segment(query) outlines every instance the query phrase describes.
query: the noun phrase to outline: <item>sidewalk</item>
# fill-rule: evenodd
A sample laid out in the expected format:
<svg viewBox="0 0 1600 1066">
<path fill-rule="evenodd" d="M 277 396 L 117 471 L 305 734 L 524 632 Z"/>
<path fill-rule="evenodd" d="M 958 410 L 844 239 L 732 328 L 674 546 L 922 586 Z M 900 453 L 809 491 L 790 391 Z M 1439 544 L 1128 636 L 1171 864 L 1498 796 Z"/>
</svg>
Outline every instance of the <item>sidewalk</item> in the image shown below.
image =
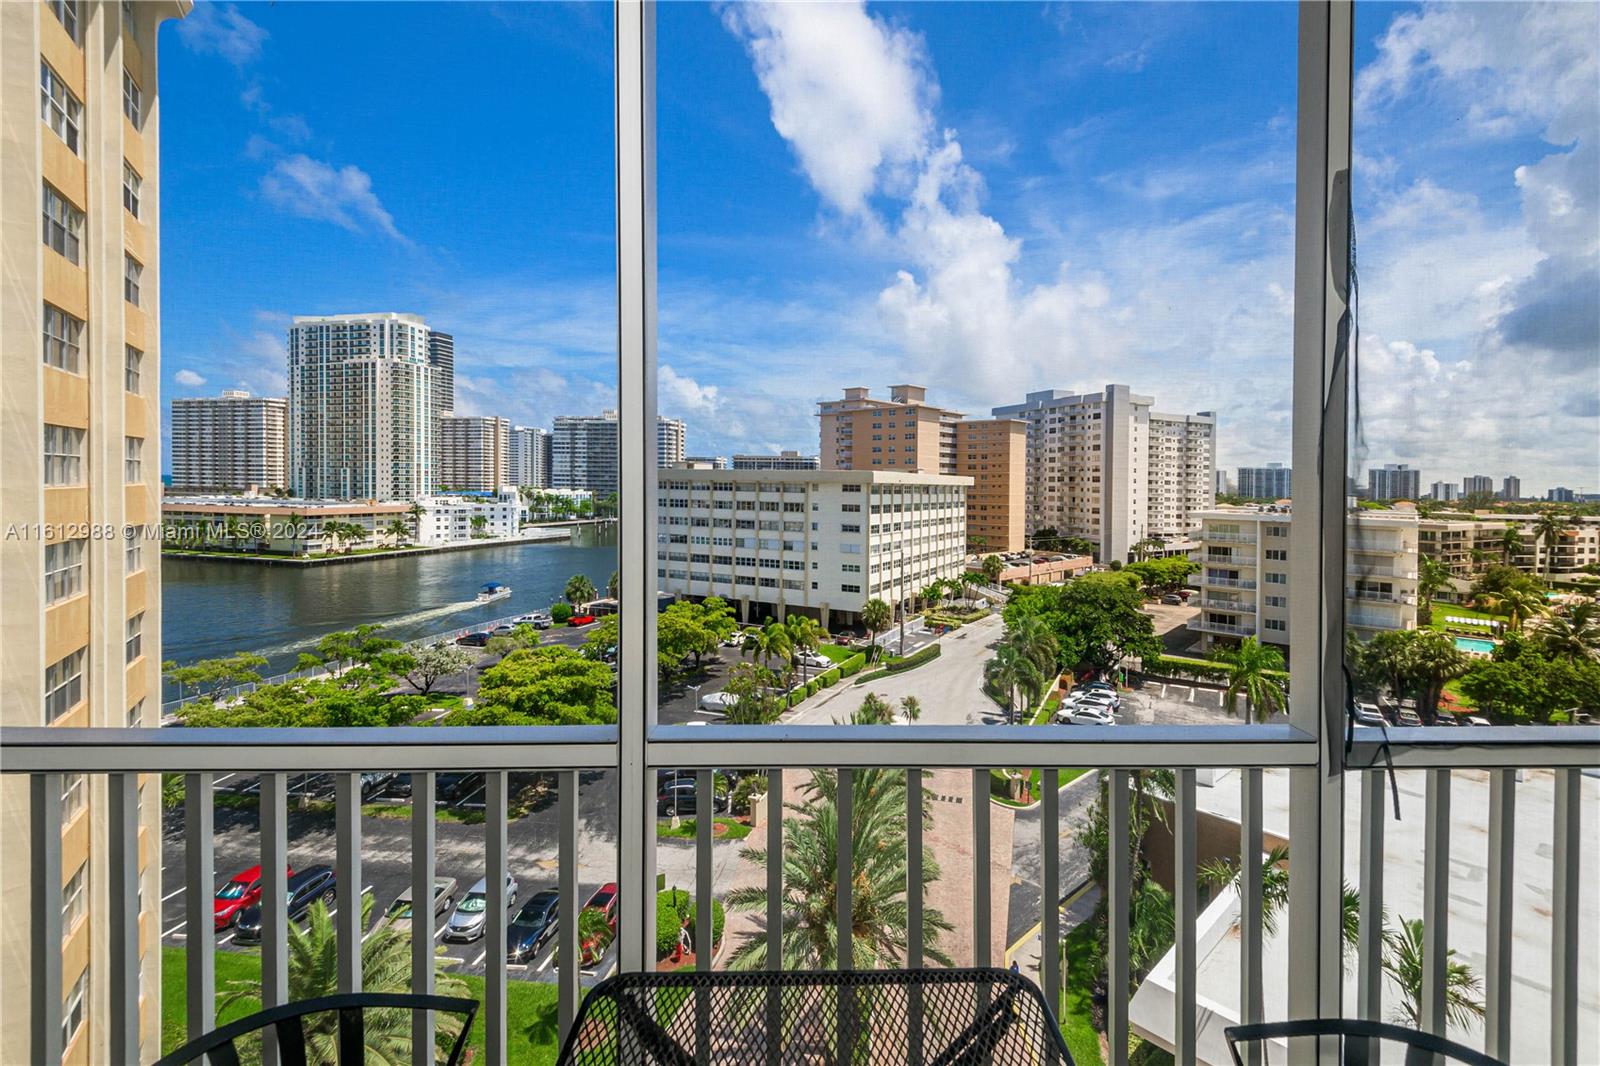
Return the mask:
<svg viewBox="0 0 1600 1066">
<path fill-rule="evenodd" d="M 1100 889 L 1091 882 L 1086 882 L 1068 894 L 1059 904 L 1060 934 L 1063 938 L 1074 928 L 1090 919 L 1099 901 Z M 1037 923 L 1006 951 L 1004 963 L 1008 967 L 1015 961 L 1022 974 L 1037 982 L 1040 978 L 1042 921 Z"/>
</svg>

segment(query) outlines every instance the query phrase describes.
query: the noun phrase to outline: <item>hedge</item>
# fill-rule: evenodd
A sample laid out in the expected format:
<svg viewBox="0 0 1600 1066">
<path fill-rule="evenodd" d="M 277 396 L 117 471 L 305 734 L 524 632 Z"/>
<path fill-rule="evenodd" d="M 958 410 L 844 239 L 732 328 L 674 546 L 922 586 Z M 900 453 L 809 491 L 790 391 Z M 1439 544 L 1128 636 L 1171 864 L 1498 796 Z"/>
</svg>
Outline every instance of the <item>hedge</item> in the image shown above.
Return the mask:
<svg viewBox="0 0 1600 1066">
<path fill-rule="evenodd" d="M 550 610 L 551 618 L 554 624 L 564 624 L 569 621 L 573 614 L 573 609 L 570 605 L 563 603 L 553 604 Z"/>
<path fill-rule="evenodd" d="M 935 643 L 928 645 L 911 655 L 887 665 L 857 680 L 857 685 L 885 675 L 890 675 L 912 669 L 936 658 L 941 654 L 941 645 Z"/>
<path fill-rule="evenodd" d="M 866 653 L 858 653 L 845 661 L 837 668 L 840 678 L 852 676 L 861 670 L 866 662 Z"/>
<path fill-rule="evenodd" d="M 658 958 L 664 958 L 671 954 L 678 944 L 681 925 L 680 913 L 688 914 L 691 937 L 695 939 L 695 907 L 693 897 L 684 889 L 669 889 L 658 893 L 656 904 L 656 949 Z M 714 898 L 712 902 L 713 922 L 713 945 L 720 943 L 725 924 L 725 913 L 721 901 Z"/>
<path fill-rule="evenodd" d="M 1172 656 L 1161 656 L 1144 659 L 1142 665 L 1144 673 L 1226 683 L 1231 677 L 1231 670 L 1227 665 L 1211 661 Z M 1287 682 L 1290 674 L 1286 671 L 1269 670 L 1265 672 L 1267 676 Z"/>
</svg>

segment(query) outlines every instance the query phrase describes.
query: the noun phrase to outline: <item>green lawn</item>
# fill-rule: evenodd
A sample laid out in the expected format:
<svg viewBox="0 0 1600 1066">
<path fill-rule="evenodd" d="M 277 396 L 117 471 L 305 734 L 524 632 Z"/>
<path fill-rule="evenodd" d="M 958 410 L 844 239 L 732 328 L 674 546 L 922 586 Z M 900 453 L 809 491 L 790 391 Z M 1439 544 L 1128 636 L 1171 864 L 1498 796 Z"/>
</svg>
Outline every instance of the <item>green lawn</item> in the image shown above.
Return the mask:
<svg viewBox="0 0 1600 1066">
<path fill-rule="evenodd" d="M 1073 929 L 1065 938 L 1067 956 L 1063 982 L 1063 1002 L 1060 1012 L 1061 1031 L 1076 1066 L 1104 1066 L 1100 1037 L 1093 1024 L 1093 997 L 1095 977 L 1099 968 L 1095 953 L 1095 943 L 1091 924 L 1085 921 Z"/>
<path fill-rule="evenodd" d="M 683 818 L 676 829 L 671 827 L 670 821 L 658 821 L 658 838 L 668 838 L 693 839 L 696 834 L 696 820 L 692 818 Z M 740 840 L 750 835 L 752 827 L 734 819 L 716 815 L 714 822 L 725 827 L 725 832 L 714 839 L 733 840 Z"/>
<path fill-rule="evenodd" d="M 817 649 L 818 653 L 836 663 L 841 663 L 859 653 L 854 648 L 828 643 L 821 643 Z"/>
<path fill-rule="evenodd" d="M 1506 616 L 1458 604 L 1433 603 L 1431 628 L 1442 631 L 1452 628 L 1480 628 L 1470 623 L 1449 623 L 1445 621 L 1446 616 L 1481 620 L 1485 623 L 1492 620 L 1504 622 Z M 1487 634 L 1495 628 L 1482 624 L 1481 629 Z"/>
<path fill-rule="evenodd" d="M 557 1054 L 557 987 L 554 983 L 511 980 L 507 986 L 507 1060 L 516 1063 L 538 1064 L 553 1063 Z M 170 1052 L 186 1041 L 186 980 L 184 948 L 162 948 L 162 1054 Z M 258 980 L 260 961 L 257 953 L 218 951 L 216 958 L 216 981 L 219 1003 L 230 980 Z M 481 1009 L 475 1020 L 470 1040 L 475 1061 L 483 1062 L 485 1017 Z M 242 1001 L 217 1015 L 218 1025 L 241 1018 L 259 1008 L 256 1001 Z M 483 1001 L 485 979 L 479 976 L 461 975 L 473 998 Z"/>
</svg>

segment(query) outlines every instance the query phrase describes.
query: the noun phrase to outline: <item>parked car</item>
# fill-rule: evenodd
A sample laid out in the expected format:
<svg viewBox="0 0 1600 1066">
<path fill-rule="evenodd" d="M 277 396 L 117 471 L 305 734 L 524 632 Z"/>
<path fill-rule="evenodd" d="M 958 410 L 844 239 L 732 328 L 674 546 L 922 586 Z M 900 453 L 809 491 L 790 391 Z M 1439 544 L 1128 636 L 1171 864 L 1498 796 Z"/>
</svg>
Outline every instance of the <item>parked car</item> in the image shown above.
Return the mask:
<svg viewBox="0 0 1600 1066">
<path fill-rule="evenodd" d="M 1078 690 L 1083 691 L 1104 691 L 1114 693 L 1116 692 L 1116 686 L 1108 682 L 1102 681 L 1091 681 L 1078 686 Z"/>
<path fill-rule="evenodd" d="M 596 616 L 592 614 L 585 614 L 581 615 L 575 615 L 570 618 L 568 623 L 569 627 L 581 627 L 593 624 L 596 620 Z"/>
<path fill-rule="evenodd" d="M 1114 710 L 1120 708 L 1121 700 L 1117 694 L 1103 689 L 1079 689 L 1069 694 L 1063 704 L 1068 707 L 1093 706 L 1101 706 Z"/>
<path fill-rule="evenodd" d="M 438 799 L 448 804 L 456 804 L 466 801 L 484 789 L 484 777 L 482 773 L 441 773 L 436 775 L 435 784 Z"/>
<path fill-rule="evenodd" d="M 1403 707 L 1396 712 L 1397 721 L 1400 726 L 1413 727 L 1419 727 L 1423 724 L 1415 710 Z"/>
<path fill-rule="evenodd" d="M 619 890 L 616 882 L 608 882 L 598 887 L 581 909 L 586 910 L 597 910 L 604 915 L 608 925 L 615 931 L 617 925 Z"/>
<path fill-rule="evenodd" d="M 549 629 L 553 623 L 551 616 L 546 612 L 533 612 L 516 617 L 513 621 L 516 625 L 527 624 L 538 630 Z"/>
<path fill-rule="evenodd" d="M 435 877 L 433 906 L 436 925 L 453 910 L 457 883 L 453 877 Z M 410 929 L 413 915 L 412 890 L 408 885 L 391 905 L 383 921 L 399 928 Z"/>
<path fill-rule="evenodd" d="M 1491 726 L 1493 723 L 1488 719 L 1478 716 L 1470 716 L 1466 718 L 1466 724 L 1470 726 Z"/>
<path fill-rule="evenodd" d="M 1161 603 L 1168 605 L 1182 605 L 1184 601 L 1177 593 L 1170 593 L 1161 597 Z"/>
<path fill-rule="evenodd" d="M 737 648 L 742 646 L 746 638 L 746 632 L 743 630 L 735 630 L 730 636 L 721 642 L 721 646 L 726 647 Z"/>
<path fill-rule="evenodd" d="M 491 639 L 491 634 L 487 632 L 472 632 L 456 638 L 456 645 L 471 647 L 485 647 Z"/>
<path fill-rule="evenodd" d="M 442 937 L 445 941 L 470 942 L 483 936 L 486 930 L 489 905 L 487 879 L 482 878 L 467 891 L 445 925 Z M 508 909 L 516 907 L 519 892 L 518 883 L 511 873 L 506 874 L 506 905 Z"/>
<path fill-rule="evenodd" d="M 1058 722 L 1074 725 L 1098 725 L 1107 726 L 1116 724 L 1111 708 L 1092 705 L 1082 705 L 1075 707 L 1064 709 L 1058 713 Z"/>
<path fill-rule="evenodd" d="M 559 893 L 553 890 L 541 890 L 527 900 L 508 925 L 507 962 L 520 964 L 531 961 L 556 932 L 559 918 Z"/>
<path fill-rule="evenodd" d="M 1376 705 L 1364 702 L 1356 702 L 1355 707 L 1355 720 L 1358 725 L 1377 727 L 1385 727 L 1388 723 Z"/>
<path fill-rule="evenodd" d="M 661 816 L 682 815 L 694 815 L 697 809 L 697 784 L 694 777 L 674 779 L 658 791 L 658 812 Z M 719 794 L 714 791 L 712 804 L 714 812 L 721 812 L 726 809 L 728 801 L 727 793 Z"/>
<path fill-rule="evenodd" d="M 400 775 L 392 772 L 369 772 L 360 774 L 360 785 L 361 797 L 364 802 L 369 800 L 390 790 Z"/>
<path fill-rule="evenodd" d="M 332 866 L 318 864 L 311 866 L 290 876 L 287 883 L 287 916 L 292 921 L 302 918 L 316 900 L 320 899 L 330 908 L 336 899 L 336 878 Z M 259 901 L 241 913 L 236 923 L 235 940 L 242 943 L 260 942 L 262 936 L 263 910 Z"/>
<path fill-rule="evenodd" d="M 812 669 L 825 670 L 832 667 L 833 661 L 815 652 L 807 651 L 800 651 L 794 656 L 794 661 L 797 666 L 804 666 Z"/>
<path fill-rule="evenodd" d="M 492 636 L 509 636 L 515 633 L 516 625 L 507 623 L 496 626 L 490 632 Z"/>
<path fill-rule="evenodd" d="M 225 929 L 234 924 L 242 913 L 259 902 L 262 884 L 261 867 L 257 865 L 237 873 L 216 891 L 214 898 L 214 928 L 219 931 Z M 286 875 L 293 877 L 293 870 L 286 867 Z"/>
<path fill-rule="evenodd" d="M 698 705 L 701 710 L 723 713 L 727 713 L 738 701 L 738 697 L 731 693 L 724 691 L 705 693 L 699 697 Z"/>
</svg>

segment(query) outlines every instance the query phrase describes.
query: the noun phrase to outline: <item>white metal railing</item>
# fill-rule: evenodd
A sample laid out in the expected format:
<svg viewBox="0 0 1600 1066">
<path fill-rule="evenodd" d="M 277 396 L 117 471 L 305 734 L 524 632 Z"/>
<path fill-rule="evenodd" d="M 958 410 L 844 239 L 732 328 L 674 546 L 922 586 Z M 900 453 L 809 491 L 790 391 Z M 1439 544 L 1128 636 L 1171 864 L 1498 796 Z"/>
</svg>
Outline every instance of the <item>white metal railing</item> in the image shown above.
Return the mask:
<svg viewBox="0 0 1600 1066">
<path fill-rule="evenodd" d="M 1203 562 L 1239 567 L 1255 568 L 1257 564 L 1254 556 L 1236 555 L 1207 552 L 1203 557 Z"/>
<path fill-rule="evenodd" d="M 1204 542 L 1247 544 L 1257 544 L 1257 536 L 1251 533 L 1231 532 L 1219 532 L 1207 530 L 1202 535 L 1200 539 Z"/>
<path fill-rule="evenodd" d="M 1211 586 L 1231 588 L 1249 589 L 1254 590 L 1258 585 L 1254 580 L 1217 577 L 1207 573 L 1202 576 L 1202 584 Z"/>
<path fill-rule="evenodd" d="M 1256 634 L 1256 626 L 1245 624 L 1222 623 L 1203 618 L 1195 618 L 1188 621 L 1187 628 L 1194 631 L 1210 632 L 1233 635 L 1250 636 Z"/>
<path fill-rule="evenodd" d="M 1345 594 L 1347 599 L 1409 605 L 1417 602 L 1414 594 L 1380 590 L 1356 588 L 1347 588 Z"/>
<path fill-rule="evenodd" d="M 1373 563 L 1363 560 L 1352 560 L 1346 562 L 1346 575 L 1353 577 L 1385 576 L 1406 579 L 1414 579 L 1418 576 L 1416 570 L 1389 564 Z"/>
<path fill-rule="evenodd" d="M 1403 624 L 1403 619 L 1398 615 L 1375 614 L 1367 612 L 1356 611 L 1346 614 L 1346 624 L 1352 628 L 1392 629 L 1411 628 Z"/>
<path fill-rule="evenodd" d="M 1255 614 L 1257 609 L 1253 601 L 1233 601 L 1221 599 L 1201 598 L 1200 605 L 1206 608 Z"/>
</svg>

